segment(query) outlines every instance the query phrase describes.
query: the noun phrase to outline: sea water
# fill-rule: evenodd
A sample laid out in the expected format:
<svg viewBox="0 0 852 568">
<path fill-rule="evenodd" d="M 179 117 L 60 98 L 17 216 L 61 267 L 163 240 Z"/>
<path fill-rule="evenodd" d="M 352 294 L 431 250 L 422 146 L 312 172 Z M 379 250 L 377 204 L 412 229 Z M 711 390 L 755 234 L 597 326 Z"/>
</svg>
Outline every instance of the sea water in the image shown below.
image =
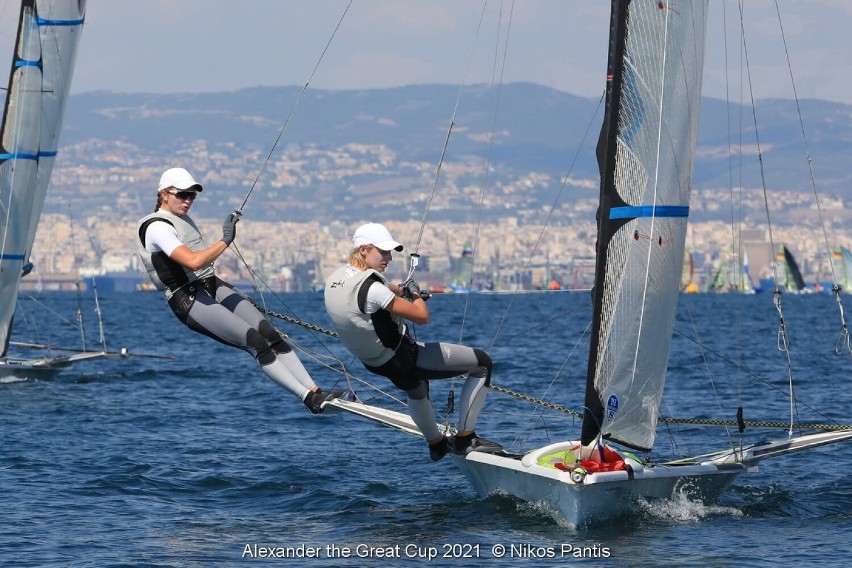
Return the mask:
<svg viewBox="0 0 852 568">
<path fill-rule="evenodd" d="M 684 498 L 649 504 L 635 514 L 592 529 L 571 527 L 540 503 L 526 503 L 504 496 L 478 497 L 450 459 L 431 463 L 423 440 L 344 414 L 309 415 L 302 403 L 263 376 L 249 355 L 187 330 L 177 322 L 158 293 L 102 295 L 100 302 L 108 348 L 159 356 L 82 362 L 49 381 L 13 381 L 0 384 L 0 560 L 8 566 L 226 566 L 257 562 L 291 566 L 504 565 L 673 566 L 768 566 L 780 563 L 845 565 L 852 551 L 852 447 L 839 445 L 766 461 L 758 473 L 742 475 L 717 503 L 704 504 Z M 680 300 L 663 416 L 733 418 L 742 403 L 746 420 L 785 420 L 789 417 L 788 378 L 793 376 L 802 421 L 852 421 L 852 354 L 833 354 L 841 326 L 836 302 L 830 295 L 784 296 L 782 307 L 792 367 L 778 347 L 781 320 L 770 295 L 684 295 Z M 440 295 L 431 300 L 432 323 L 414 328 L 418 339 L 460 342 L 487 348 L 495 361 L 494 384 L 580 411 L 587 355 L 589 293 L 541 293 L 520 295 Z M 491 391 L 477 429 L 481 434 L 518 450 L 578 435 L 579 423 L 570 416 Z M 78 302 L 74 293 L 37 295 L 38 303 L 23 301 L 16 338 L 79 347 L 81 333 L 72 325 Z M 321 387 L 342 387 L 339 366 L 399 397 L 391 385 L 364 372 L 333 337 L 275 319 L 304 351 L 299 354 Z M 661 455 L 724 448 L 739 433 L 714 427 L 660 427 L 657 446 Z M 264 296 L 269 309 L 327 328 L 321 295 Z M 99 332 L 90 297 L 81 303 L 90 349 Z M 442 381 L 431 388 L 437 410 L 445 412 L 450 381 Z M 369 400 L 378 392 L 355 382 L 359 395 Z M 54 325 L 39 309 L 66 317 Z"/>
</svg>

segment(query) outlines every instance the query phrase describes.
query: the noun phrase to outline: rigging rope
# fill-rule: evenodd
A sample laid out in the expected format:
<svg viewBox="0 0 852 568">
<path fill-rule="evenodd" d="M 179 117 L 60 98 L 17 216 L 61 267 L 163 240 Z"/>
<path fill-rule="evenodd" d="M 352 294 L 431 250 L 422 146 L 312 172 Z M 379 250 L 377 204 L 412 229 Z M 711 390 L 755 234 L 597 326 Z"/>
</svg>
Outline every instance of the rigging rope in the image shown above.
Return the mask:
<svg viewBox="0 0 852 568">
<path fill-rule="evenodd" d="M 502 60 L 499 66 L 500 75 L 497 81 L 497 87 L 493 105 L 492 122 L 489 135 L 488 148 L 482 170 L 476 221 L 472 248 L 469 279 L 464 285 L 468 290 L 473 289 L 473 284 L 480 241 L 480 234 L 484 207 L 486 182 L 488 178 L 488 173 L 491 168 L 495 136 L 500 103 L 500 98 L 508 53 L 508 48 L 514 10 L 514 1 L 509 14 Z M 494 55 L 491 87 L 494 88 L 494 77 L 497 72 L 501 25 L 498 24 L 497 34 L 495 38 Z M 461 323 L 459 327 L 459 342 L 462 341 L 472 296 L 468 295 L 465 300 Z M 502 23 L 503 17 L 503 11 L 501 2 L 498 22 Z"/>
<path fill-rule="evenodd" d="M 83 352 L 87 350 L 85 328 L 83 319 L 82 296 L 82 286 L 79 268 L 77 261 L 76 246 L 75 247 L 76 240 L 74 232 L 74 225 L 70 201 L 68 205 L 69 211 L 69 224 L 70 238 L 72 257 L 74 259 L 75 279 L 75 285 L 77 305 L 77 309 L 76 313 L 77 325 L 81 336 Z"/>
<path fill-rule="evenodd" d="M 668 417 L 659 417 L 657 422 L 663 424 L 680 424 L 722 426 L 738 426 L 742 424 L 749 427 L 760 428 L 774 428 L 789 429 L 792 424 L 785 422 L 761 421 L 745 421 L 697 418 L 687 419 Z M 575 418 L 583 418 L 583 413 L 520 393 L 497 385 L 490 385 L 490 389 L 524 401 L 533 403 L 539 406 L 564 413 Z M 842 431 L 852 431 L 852 425 L 834 424 L 793 423 L 792 428 L 798 430 L 819 430 Z"/>
<path fill-rule="evenodd" d="M 820 430 L 843 431 L 852 430 L 852 425 L 819 423 L 795 423 L 767 421 L 750 421 L 695 418 L 687 419 L 671 417 L 659 417 L 658 424 L 678 424 L 724 426 L 729 427 L 742 425 L 754 428 L 777 428 L 799 430 Z M 575 418 L 582 419 L 584 413 L 559 405 L 492 383 L 489 387 L 493 391 L 507 395 L 522 401 L 531 403 L 542 408 L 557 411 Z M 336 332 L 296 318 L 267 309 L 257 304 L 252 298 L 248 298 L 257 309 L 268 315 L 328 336 L 340 338 Z M 730 363 L 737 364 L 714 351 L 707 348 L 706 351 L 720 357 Z M 675 331 L 683 337 L 695 343 L 695 339 Z M 753 377 L 760 378 L 752 373 Z"/>
<path fill-rule="evenodd" d="M 738 182 L 739 207 L 735 209 L 734 204 L 733 162 L 730 126 L 727 130 L 730 200 L 731 198 L 731 243 L 732 251 L 738 252 L 737 264 L 743 267 L 741 246 L 736 246 L 742 242 L 736 238 L 737 233 L 741 235 L 741 229 L 738 233 L 735 228 L 735 211 L 739 211 L 742 220 L 742 204 L 743 188 L 742 177 L 743 173 L 742 160 L 743 153 L 742 128 L 739 129 L 739 150 L 737 154 L 739 165 L 738 170 L 740 178 Z M 735 344 L 737 361 L 742 361 L 741 321 L 739 311 L 734 311 L 736 340 Z M 737 401 L 739 410 L 743 408 L 742 393 L 742 379 L 739 370 L 741 366 L 737 364 L 734 368 L 738 370 L 735 377 Z M 723 28 L 724 34 L 724 45 L 725 69 L 729 69 L 728 58 L 728 28 L 726 24 Z M 744 290 L 746 276 L 744 268 L 736 270 L 740 277 L 737 283 L 739 289 Z M 730 85 L 728 80 L 729 74 L 725 72 L 725 83 L 726 101 L 730 101 Z M 731 125 L 730 104 L 726 104 L 726 124 Z M 723 3 L 723 21 L 727 23 L 727 3 Z M 734 447 L 733 441 L 728 431 L 730 446 Z M 742 444 L 742 430 L 740 430 L 740 443 Z M 742 99 L 742 92 L 740 92 L 740 104 Z M 742 59 L 739 66 L 742 70 Z M 739 116 L 742 121 L 742 110 Z M 704 356 L 704 351 L 702 347 L 702 356 Z M 710 375 L 708 367 L 708 376 Z"/>
<path fill-rule="evenodd" d="M 745 36 L 742 3 L 740 3 L 740 24 L 742 32 L 742 46 L 748 80 L 747 82 L 749 91 L 759 167 L 763 199 L 772 251 L 776 250 L 770 214 L 770 210 L 762 150 L 760 140 L 752 78 L 749 62 L 747 43 Z M 773 265 L 775 285 L 773 300 L 779 316 L 778 349 L 785 354 L 787 365 L 789 394 L 791 406 L 790 411 L 790 434 L 795 415 L 793 377 L 793 371 L 790 348 L 781 300 L 782 292 L 778 284 L 778 266 L 776 261 Z"/>
<path fill-rule="evenodd" d="M 414 254 L 418 252 L 423 236 L 424 230 L 429 213 L 436 194 L 441 171 L 446 155 L 451 136 L 460 104 L 461 96 L 467 84 L 467 80 L 477 41 L 481 30 L 487 4 L 487 2 L 484 2 L 473 43 L 469 53 L 461 85 L 459 89 L 448 129 L 436 169 L 431 195 L 428 200 L 421 220 L 418 235 L 413 250 Z"/>
<path fill-rule="evenodd" d="M 289 113 L 281 127 L 277 136 L 264 161 L 239 208 L 235 212 L 240 216 L 247 202 L 273 154 L 283 134 L 295 112 L 303 96 L 307 90 L 320 64 L 325 56 L 345 17 L 354 0 L 350 0 L 339 19 L 335 27 L 315 65 Z"/>
<path fill-rule="evenodd" d="M 339 334 L 332 330 L 327 329 L 317 325 L 306 322 L 297 318 L 273 311 L 259 305 L 253 298 L 247 297 L 248 300 L 260 311 L 265 314 L 288 322 L 289 323 L 303 327 L 312 331 L 324 334 L 332 337 L 339 338 Z"/>
<path fill-rule="evenodd" d="M 277 136 L 239 208 L 234 211 L 240 217 L 259 180 L 266 168 L 271 158 L 302 99 L 312 81 L 332 42 L 340 28 L 353 2 L 350 0 L 346 6 L 315 64 L 305 84 L 302 88 L 280 129 Z M 253 271 L 235 243 L 230 247 L 251 275 L 255 282 L 263 282 L 265 288 L 271 292 L 270 287 Z M 276 314 L 282 319 L 290 320 L 311 330 L 329 334 L 335 333 L 316 326 L 312 326 L 295 318 L 290 318 L 281 314 Z M 262 287 L 258 286 L 258 291 L 265 306 L 266 301 Z M 262 308 L 249 298 L 256 307 L 264 313 L 268 312 L 267 308 Z M 279 298 L 283 305 L 287 304 Z"/>
<path fill-rule="evenodd" d="M 780 9 L 776 0 L 775 6 L 789 73 L 800 127 L 809 171 L 811 184 L 814 195 L 827 256 L 832 279 L 832 290 L 838 306 L 841 325 L 841 333 L 834 350 L 838 354 L 842 354 L 841 345 L 845 344 L 846 352 L 852 355 L 852 346 L 850 346 L 848 327 L 846 322 L 840 293 L 841 289 L 838 283 L 833 261 L 833 257 L 827 234 L 825 221 L 816 184 L 811 155 L 802 115 L 800 103 L 793 74 L 792 65 L 780 13 Z"/>
</svg>

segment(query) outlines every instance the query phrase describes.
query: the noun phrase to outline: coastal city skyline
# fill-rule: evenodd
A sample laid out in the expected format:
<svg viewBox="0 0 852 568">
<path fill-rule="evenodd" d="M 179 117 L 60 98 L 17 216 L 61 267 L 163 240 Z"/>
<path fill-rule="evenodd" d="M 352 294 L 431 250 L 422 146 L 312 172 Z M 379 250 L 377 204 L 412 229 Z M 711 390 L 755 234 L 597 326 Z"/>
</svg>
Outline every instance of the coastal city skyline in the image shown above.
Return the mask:
<svg viewBox="0 0 852 568">
<path fill-rule="evenodd" d="M 407 248 L 403 253 L 396 253 L 387 275 L 393 279 L 404 279 L 410 253 L 422 228 L 423 238 L 418 251 L 426 261 L 418 274 L 424 284 L 437 289 L 448 288 L 455 275 L 454 269 L 466 246 L 475 246 L 475 288 L 481 289 L 498 272 L 503 281 L 487 284 L 503 290 L 541 288 L 555 280 L 563 288 L 587 288 L 593 271 L 595 228 L 593 214 L 554 224 L 543 237 L 541 225 L 519 225 L 516 219 L 506 218 L 483 225 L 435 222 L 421 228 L 419 220 L 387 221 L 380 219 Z M 250 284 L 256 275 L 274 291 L 306 291 L 321 283 L 330 272 L 345 261 L 355 224 L 345 222 L 321 223 L 316 221 L 275 223 L 248 219 L 238 226 L 237 247 L 217 260 L 217 271 L 229 280 Z M 76 278 L 135 275 L 140 284 L 146 278 L 136 255 L 132 231 L 136 218 L 73 217 L 63 214 L 46 214 L 39 231 L 32 256 L 36 269 L 24 282 L 26 288 L 44 288 L 43 282 L 62 281 L 66 287 Z M 818 223 L 812 218 L 799 224 L 774 226 L 774 248 L 784 245 L 795 254 L 808 284 L 831 282 L 831 268 Z M 718 221 L 691 223 L 685 247 L 701 261 L 695 284 L 706 286 L 713 270 L 736 257 L 729 224 Z M 771 253 L 766 226 L 743 227 L 742 245 L 752 251 L 751 267 L 754 280 L 771 278 Z M 840 220 L 849 217 L 839 203 L 829 203 L 826 209 L 832 241 L 828 246 L 852 246 L 852 235 Z M 196 218 L 202 232 L 215 238 L 220 230 L 221 219 Z M 770 251 L 759 256 L 754 254 L 755 250 Z M 80 240 L 80 234 L 85 232 L 87 243 Z"/>
</svg>

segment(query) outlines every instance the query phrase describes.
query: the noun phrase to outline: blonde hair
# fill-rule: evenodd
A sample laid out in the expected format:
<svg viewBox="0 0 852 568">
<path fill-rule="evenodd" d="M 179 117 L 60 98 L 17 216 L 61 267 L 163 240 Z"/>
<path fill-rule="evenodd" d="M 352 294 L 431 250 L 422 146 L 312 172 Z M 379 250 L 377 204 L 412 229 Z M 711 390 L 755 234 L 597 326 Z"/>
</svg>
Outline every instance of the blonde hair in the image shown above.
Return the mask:
<svg viewBox="0 0 852 568">
<path fill-rule="evenodd" d="M 356 268 L 363 270 L 369 268 L 360 252 L 360 245 L 351 250 L 348 257 L 348 264 Z M 363 245 L 369 250 L 374 249 L 374 245 Z"/>
<path fill-rule="evenodd" d="M 163 199 L 162 197 L 162 193 L 158 191 L 157 196 L 157 201 L 155 207 L 154 212 L 158 211 L 161 208 Z"/>
</svg>

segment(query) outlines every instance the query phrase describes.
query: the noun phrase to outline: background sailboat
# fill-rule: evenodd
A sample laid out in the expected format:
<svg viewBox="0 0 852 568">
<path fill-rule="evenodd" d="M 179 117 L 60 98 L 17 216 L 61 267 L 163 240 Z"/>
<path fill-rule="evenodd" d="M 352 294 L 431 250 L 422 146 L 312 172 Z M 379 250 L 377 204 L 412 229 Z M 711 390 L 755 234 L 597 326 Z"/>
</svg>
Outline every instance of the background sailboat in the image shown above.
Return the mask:
<svg viewBox="0 0 852 568">
<path fill-rule="evenodd" d="M 461 255 L 457 258 L 453 259 L 453 265 L 454 275 L 453 279 L 450 283 L 450 288 L 453 292 L 462 293 L 468 293 L 473 291 L 472 286 L 474 261 L 473 256 L 473 249 L 470 241 L 465 241 Z"/>
<path fill-rule="evenodd" d="M 34 378 L 51 376 L 76 361 L 106 356 L 123 356 L 127 353 L 86 352 L 55 356 L 49 355 L 36 358 L 12 358 L 7 356 L 21 279 L 33 269 L 30 257 L 57 152 L 60 131 L 85 13 L 85 0 L 23 0 L 0 130 L 0 256 L 0 376 L 10 376 Z"/>
<path fill-rule="evenodd" d="M 687 293 L 697 293 L 700 291 L 698 283 L 696 282 L 694 260 L 693 254 L 689 251 L 686 251 L 684 256 L 681 280 L 681 289 Z"/>
<path fill-rule="evenodd" d="M 776 262 L 778 266 L 779 278 L 778 285 L 790 293 L 801 293 L 806 291 L 806 285 L 798 265 L 792 253 L 789 248 L 782 244 L 779 246 L 779 250 L 776 256 Z"/>
<path fill-rule="evenodd" d="M 837 282 L 843 292 L 848 293 L 852 292 L 852 251 L 840 244 L 833 253 L 835 264 L 839 270 Z"/>
</svg>

